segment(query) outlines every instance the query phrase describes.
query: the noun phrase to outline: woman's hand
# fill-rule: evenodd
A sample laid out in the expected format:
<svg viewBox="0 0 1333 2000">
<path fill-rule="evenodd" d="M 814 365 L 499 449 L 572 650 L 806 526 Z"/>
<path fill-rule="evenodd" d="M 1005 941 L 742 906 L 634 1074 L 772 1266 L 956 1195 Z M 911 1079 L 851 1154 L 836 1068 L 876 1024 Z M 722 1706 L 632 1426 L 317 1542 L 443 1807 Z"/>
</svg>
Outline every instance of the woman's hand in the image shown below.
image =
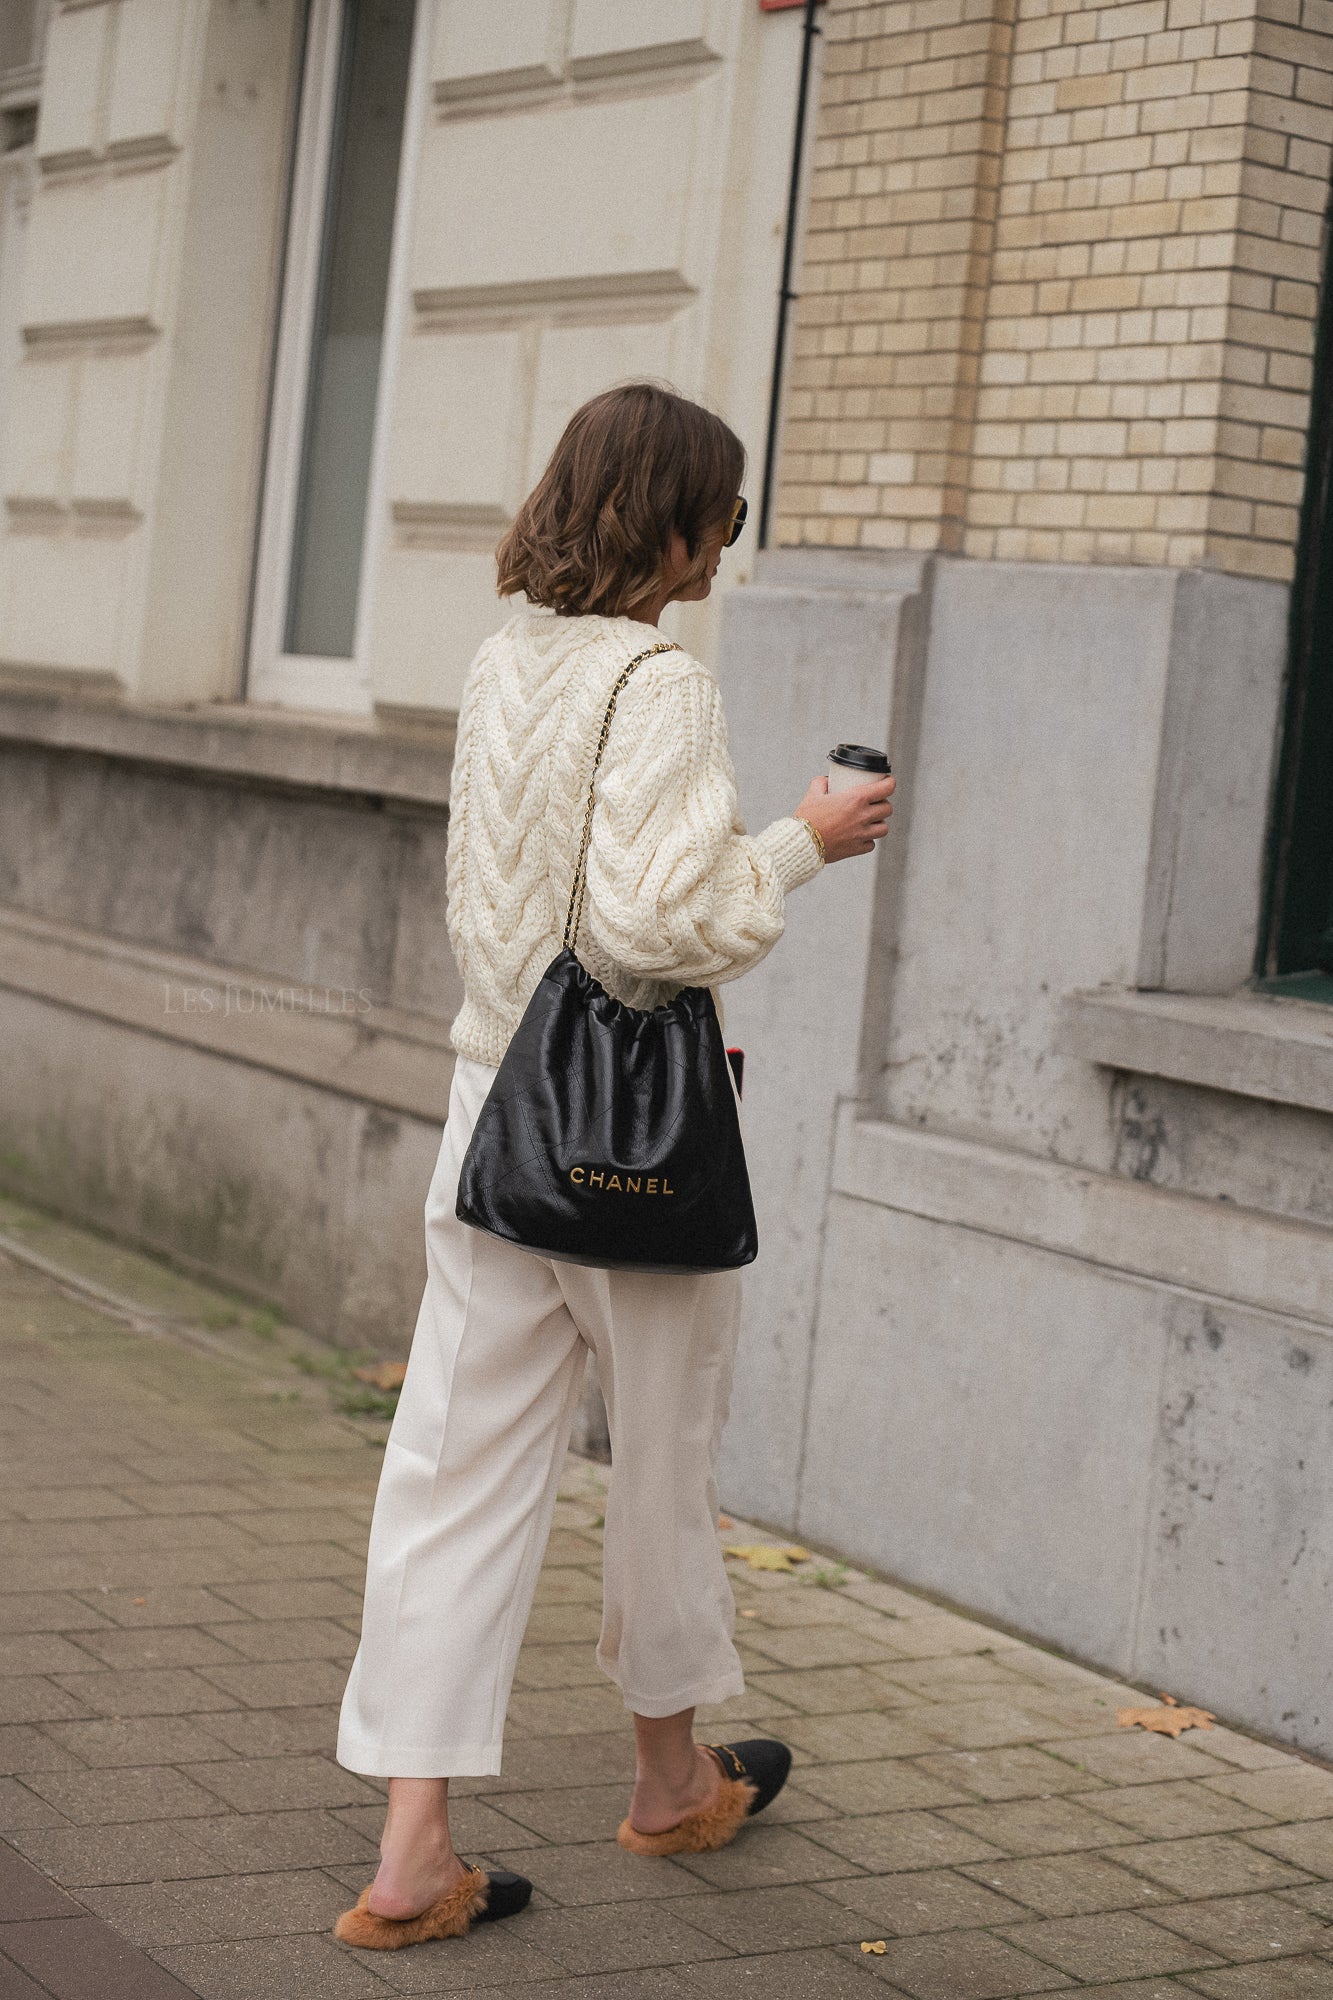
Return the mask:
<svg viewBox="0 0 1333 2000">
<path fill-rule="evenodd" d="M 827 862 L 872 852 L 876 841 L 886 835 L 892 808 L 888 801 L 896 782 L 893 776 L 877 777 L 864 784 L 845 788 L 829 797 L 827 775 L 815 776 L 793 816 L 806 819 L 822 835 Z"/>
</svg>

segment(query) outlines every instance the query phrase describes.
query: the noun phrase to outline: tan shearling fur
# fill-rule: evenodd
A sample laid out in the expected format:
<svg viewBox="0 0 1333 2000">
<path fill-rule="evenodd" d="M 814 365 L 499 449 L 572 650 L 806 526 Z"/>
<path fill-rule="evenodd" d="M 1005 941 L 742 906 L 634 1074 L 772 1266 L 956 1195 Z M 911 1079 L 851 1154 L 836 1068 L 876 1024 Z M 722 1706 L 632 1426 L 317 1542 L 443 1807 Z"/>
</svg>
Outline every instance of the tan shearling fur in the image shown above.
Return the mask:
<svg viewBox="0 0 1333 2000">
<path fill-rule="evenodd" d="M 619 1844 L 631 1852 L 646 1856 L 665 1856 L 673 1854 L 702 1852 L 722 1847 L 732 1839 L 749 1813 L 757 1789 L 750 1781 L 722 1778 L 718 1796 L 709 1807 L 688 1815 L 674 1827 L 658 1833 L 644 1833 L 633 1827 L 628 1817 L 621 1823 L 617 1835 Z"/>
<path fill-rule="evenodd" d="M 474 1917 L 485 1908 L 488 1879 L 482 1868 L 471 1866 L 462 1882 L 417 1917 L 401 1920 L 387 1919 L 368 1911 L 369 1885 L 363 1890 L 356 1905 L 338 1917 L 333 1934 L 343 1943 L 360 1948 L 393 1949 L 435 1939 L 463 1936 L 468 1930 Z"/>
</svg>

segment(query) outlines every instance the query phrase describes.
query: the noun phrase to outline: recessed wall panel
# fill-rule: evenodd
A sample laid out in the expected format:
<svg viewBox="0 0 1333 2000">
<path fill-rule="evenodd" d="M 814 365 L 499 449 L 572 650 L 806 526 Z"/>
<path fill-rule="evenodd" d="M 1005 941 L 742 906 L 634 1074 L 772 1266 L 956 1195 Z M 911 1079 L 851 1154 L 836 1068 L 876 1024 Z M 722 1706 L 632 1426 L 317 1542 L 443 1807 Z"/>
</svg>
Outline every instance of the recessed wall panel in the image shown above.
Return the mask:
<svg viewBox="0 0 1333 2000">
<path fill-rule="evenodd" d="M 482 638 L 499 628 L 518 607 L 497 598 L 495 558 L 489 550 L 464 551 L 397 546 L 385 552 L 371 663 L 375 699 L 399 706 L 451 710 L 458 708 L 466 670 Z"/>
<path fill-rule="evenodd" d="M 396 382 L 388 490 L 391 506 L 444 510 L 458 517 L 511 514 L 517 503 L 527 402 L 522 335 L 515 331 L 461 332 L 424 331 L 412 334 L 403 343 Z"/>
<path fill-rule="evenodd" d="M 541 335 L 525 486 L 530 488 L 540 476 L 566 422 L 584 401 L 617 383 L 633 379 L 665 379 L 671 374 L 674 329 L 680 322 L 665 322 L 549 328 Z"/>
<path fill-rule="evenodd" d="M 184 0 L 121 0 L 113 61 L 107 135 L 108 148 L 123 150 L 180 145 L 178 114 L 180 74 L 185 13 Z"/>
<path fill-rule="evenodd" d="M 566 287 L 574 297 L 592 280 L 610 292 L 693 285 L 698 275 L 685 268 L 686 225 L 695 117 L 693 94 L 675 93 L 623 102 L 569 103 L 508 117 L 501 146 L 493 122 L 479 119 L 447 122 L 433 130 L 425 146 L 412 270 L 412 285 L 445 303 L 460 294 L 472 300 L 519 286 L 527 296 Z"/>
<path fill-rule="evenodd" d="M 122 173 L 107 180 L 57 180 L 40 188 L 35 202 L 25 290 L 23 321 L 28 329 L 126 322 L 148 325 L 157 321 L 156 282 L 159 246 L 164 226 L 167 176 L 157 169 Z"/>
<path fill-rule="evenodd" d="M 142 510 L 145 498 L 140 489 L 140 444 L 149 356 L 144 351 L 129 354 L 87 355 L 82 364 L 75 423 L 71 497 L 75 506 L 118 511 Z"/>
<path fill-rule="evenodd" d="M 440 11 L 431 75 L 440 96 L 463 97 L 475 90 L 531 85 L 558 78 L 569 0 L 504 0 L 502 5 L 478 5 L 476 0 L 446 0 Z"/>
<path fill-rule="evenodd" d="M 112 11 L 107 5 L 54 13 L 48 27 L 36 145 L 39 160 L 91 154 L 99 142 L 99 120 L 107 42 Z"/>
<path fill-rule="evenodd" d="M 3 487 L 6 500 L 54 506 L 63 502 L 68 492 L 74 364 L 69 357 L 28 357 L 16 369 L 4 443 Z"/>
<path fill-rule="evenodd" d="M 97 672 L 119 671 L 118 640 L 121 607 L 134 540 L 122 534 L 11 533 L 0 544 L 0 662 Z"/>
<path fill-rule="evenodd" d="M 708 36 L 709 0 L 575 0 L 570 45 L 570 63 L 575 75 L 609 73 L 681 59 L 699 59 L 720 53 Z"/>
</svg>

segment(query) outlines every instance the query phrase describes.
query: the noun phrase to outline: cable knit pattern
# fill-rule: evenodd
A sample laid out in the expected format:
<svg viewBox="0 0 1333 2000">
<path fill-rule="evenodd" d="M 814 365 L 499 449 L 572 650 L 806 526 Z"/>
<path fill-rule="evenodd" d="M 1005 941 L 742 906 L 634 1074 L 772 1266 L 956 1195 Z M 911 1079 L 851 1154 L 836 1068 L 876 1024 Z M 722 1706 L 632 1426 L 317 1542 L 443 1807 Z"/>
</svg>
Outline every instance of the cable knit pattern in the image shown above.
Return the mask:
<svg viewBox="0 0 1333 2000">
<path fill-rule="evenodd" d="M 659 630 L 626 618 L 569 617 L 524 610 L 481 647 L 468 672 L 459 716 L 447 854 L 447 929 L 463 977 L 465 1000 L 450 1029 L 456 1052 L 498 1065 L 540 976 L 559 950 L 598 735 L 613 685 L 630 658 L 661 639 Z M 640 1009 L 662 1004 L 686 984 L 718 985 L 745 972 L 766 954 L 784 930 L 784 894 L 819 871 L 819 851 L 805 823 L 787 815 L 750 838 L 741 820 L 718 683 L 706 667 L 678 650 L 643 661 L 621 693 L 598 775 L 585 896 L 576 947 L 583 964 L 618 1000 Z"/>
</svg>

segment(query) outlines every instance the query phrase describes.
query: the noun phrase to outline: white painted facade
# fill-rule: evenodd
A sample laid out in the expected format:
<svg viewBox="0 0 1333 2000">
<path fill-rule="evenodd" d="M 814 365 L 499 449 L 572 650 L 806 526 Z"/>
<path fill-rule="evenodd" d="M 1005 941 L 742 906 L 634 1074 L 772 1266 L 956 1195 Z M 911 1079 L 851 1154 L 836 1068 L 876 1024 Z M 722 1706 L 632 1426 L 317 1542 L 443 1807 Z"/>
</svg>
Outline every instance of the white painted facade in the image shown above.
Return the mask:
<svg viewBox="0 0 1333 2000">
<path fill-rule="evenodd" d="M 339 161 L 339 64 L 347 0 L 95 0 L 24 12 L 21 65 L 38 112 L 34 142 L 6 153 L 0 263 L 0 491 L 0 670 L 153 702 L 216 701 L 369 713 L 452 709 L 474 646 L 505 614 L 494 593 L 493 547 L 573 409 L 594 391 L 632 375 L 661 377 L 719 409 L 747 441 L 756 483 L 764 447 L 800 48 L 799 11 L 766 12 L 753 0 L 425 0 L 395 10 L 411 38 L 392 230 L 355 252 L 389 260 L 382 326 L 346 337 L 328 363 L 373 381 L 369 482 L 361 515 L 328 528 L 319 589 L 335 594 L 356 564 L 355 633 L 336 652 L 293 646 L 287 613 L 325 219 Z M 716 627 L 718 603 L 680 613 L 680 637 L 704 648 Z M 359 10 L 386 37 L 394 9 Z"/>
</svg>

